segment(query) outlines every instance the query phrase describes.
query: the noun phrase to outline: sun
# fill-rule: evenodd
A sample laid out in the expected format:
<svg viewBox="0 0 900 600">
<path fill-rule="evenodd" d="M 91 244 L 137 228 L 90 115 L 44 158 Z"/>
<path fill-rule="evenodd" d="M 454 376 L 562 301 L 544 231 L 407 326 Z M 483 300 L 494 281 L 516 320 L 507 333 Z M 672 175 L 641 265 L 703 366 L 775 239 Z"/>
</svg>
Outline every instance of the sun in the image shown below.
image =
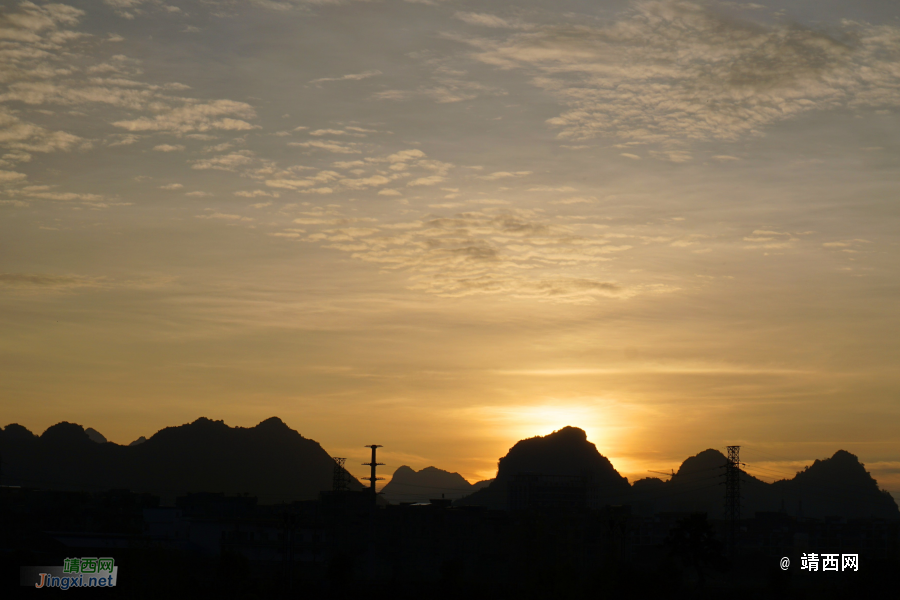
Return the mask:
<svg viewBox="0 0 900 600">
<path fill-rule="evenodd" d="M 558 403 L 554 402 L 535 405 L 523 405 L 485 408 L 483 417 L 499 430 L 511 439 L 519 440 L 539 436 L 544 436 L 568 426 L 584 429 L 589 440 L 596 443 L 602 432 L 603 414 L 603 407 L 588 403 Z"/>
</svg>

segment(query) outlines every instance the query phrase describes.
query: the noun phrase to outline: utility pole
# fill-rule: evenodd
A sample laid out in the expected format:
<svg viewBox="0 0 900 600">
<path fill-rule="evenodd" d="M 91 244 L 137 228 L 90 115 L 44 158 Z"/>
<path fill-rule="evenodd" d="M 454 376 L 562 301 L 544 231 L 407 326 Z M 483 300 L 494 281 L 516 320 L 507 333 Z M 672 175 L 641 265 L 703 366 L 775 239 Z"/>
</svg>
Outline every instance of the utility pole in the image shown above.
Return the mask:
<svg viewBox="0 0 900 600">
<path fill-rule="evenodd" d="M 333 470 L 333 492 L 343 492 L 348 490 L 345 466 L 346 458 L 340 457 L 333 457 L 335 464 Z"/>
<path fill-rule="evenodd" d="M 372 494 L 373 502 L 374 504 L 376 497 L 376 488 L 375 490 L 376 481 L 384 479 L 376 476 L 376 467 L 385 465 L 382 463 L 378 463 L 376 459 L 376 449 L 383 446 L 375 444 L 364 446 L 366 447 L 371 448 L 371 463 L 363 463 L 364 466 L 371 466 L 371 473 L 370 477 L 362 478 L 362 479 L 370 481 L 370 489 Z"/>
<path fill-rule="evenodd" d="M 734 559 L 739 520 L 740 522 L 740 507 L 741 503 L 740 488 L 740 464 L 739 454 L 740 446 L 727 446 L 728 457 L 727 455 L 726 471 L 725 509 L 726 517 L 730 520 L 729 542 L 730 554 Z"/>
</svg>

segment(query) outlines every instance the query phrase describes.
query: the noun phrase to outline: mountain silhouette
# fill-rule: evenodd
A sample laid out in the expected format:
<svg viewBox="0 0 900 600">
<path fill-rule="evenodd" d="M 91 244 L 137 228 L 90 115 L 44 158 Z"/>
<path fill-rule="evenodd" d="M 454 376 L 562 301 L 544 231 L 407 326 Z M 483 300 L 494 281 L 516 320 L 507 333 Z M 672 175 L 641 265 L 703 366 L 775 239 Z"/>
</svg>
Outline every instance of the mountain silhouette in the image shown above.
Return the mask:
<svg viewBox="0 0 900 600">
<path fill-rule="evenodd" d="M 103 435 L 96 430 L 90 427 L 85 429 L 85 432 L 91 440 L 97 443 L 106 443 L 109 441 Z"/>
<path fill-rule="evenodd" d="M 705 512 L 710 518 L 719 519 L 724 517 L 724 489 L 726 457 L 719 450 L 707 449 L 685 460 L 670 480 L 664 482 L 655 478 L 643 479 L 635 482 L 632 488 L 631 502 L 638 513 L 651 514 L 658 512 Z M 770 485 L 742 471 L 740 481 L 743 512 L 744 516 L 750 516 L 757 511 L 777 511 L 780 505 L 771 494 Z"/>
<path fill-rule="evenodd" d="M 49 427 L 39 438 L 20 425 L 10 424 L 0 434 L 0 450 L 3 456 L 3 483 L 53 489 L 94 491 L 112 489 L 129 489 L 136 492 L 149 492 L 168 498 L 192 492 L 218 492 L 255 495 L 264 504 L 316 498 L 319 492 L 332 488 L 334 461 L 318 443 L 304 437 L 274 416 L 251 428 L 229 427 L 223 422 L 201 418 L 189 424 L 165 428 L 139 445 L 124 446 L 113 443 L 95 443 L 81 425 L 65 422 Z M 350 476 L 350 489 L 363 489 L 358 481 Z"/>
<path fill-rule="evenodd" d="M 496 509 L 506 509 L 509 485 L 518 477 L 527 474 L 543 476 L 582 477 L 591 490 L 592 504 L 614 503 L 619 504 L 628 499 L 631 489 L 626 478 L 618 473 L 607 458 L 600 454 L 595 445 L 587 440 L 585 430 L 569 426 L 544 436 L 538 436 L 517 442 L 498 463 L 497 477 L 486 487 L 456 502 L 457 505 L 480 505 Z"/>
<path fill-rule="evenodd" d="M 498 509 L 508 508 L 509 483 L 528 473 L 548 476 L 583 477 L 593 492 L 587 506 L 610 504 L 630 504 L 637 514 L 649 515 L 661 512 L 707 513 L 713 519 L 724 519 L 724 480 L 726 457 L 718 450 L 708 449 L 686 459 L 669 481 L 656 478 L 641 479 L 629 485 L 587 439 L 584 430 L 567 427 L 549 435 L 520 441 L 499 461 L 497 477 L 488 487 L 454 502 L 455 505 L 478 505 Z M 758 512 L 784 512 L 792 516 L 819 518 L 827 517 L 900 519 L 900 510 L 890 493 L 881 489 L 854 454 L 839 449 L 831 458 L 817 461 L 791 479 L 767 483 L 742 470 L 740 474 L 740 485 L 742 517 L 751 518 Z"/>
<path fill-rule="evenodd" d="M 844 450 L 839 450 L 830 458 L 816 461 L 804 470 L 797 473 L 794 478 L 775 482 L 771 485 L 791 514 L 818 518 L 834 515 L 850 518 L 873 517 L 891 519 L 900 518 L 897 504 L 889 492 L 879 489 L 877 482 L 859 461 L 858 457 Z"/>
<path fill-rule="evenodd" d="M 838 450 L 831 459 L 819 460 L 793 478 L 767 483 L 742 470 L 740 477 L 741 508 L 743 517 L 748 518 L 759 512 L 783 512 L 792 516 L 820 518 L 835 516 L 846 518 L 869 518 L 900 519 L 900 511 L 889 493 L 879 490 L 877 483 L 865 469 L 856 456 L 844 450 Z M 639 480 L 632 488 L 632 503 L 639 513 L 648 514 L 665 511 L 676 512 L 705 512 L 712 518 L 724 518 L 723 488 L 726 458 L 720 451 L 708 449 L 684 461 L 679 469 L 669 481 L 663 482 L 657 479 Z"/>
<path fill-rule="evenodd" d="M 451 499 L 466 495 L 488 485 L 488 481 L 481 481 L 475 484 L 471 484 L 458 473 L 453 473 L 431 466 L 417 472 L 408 466 L 404 465 L 398 468 L 394 473 L 389 483 L 385 485 L 381 492 L 386 499 L 392 503 L 407 502 L 426 502 L 431 499 L 445 497 Z"/>
<path fill-rule="evenodd" d="M 227 426 L 224 422 L 201 418 L 189 424 L 163 429 L 144 441 L 125 446 L 106 441 L 97 431 L 67 422 L 57 423 L 38 436 L 19 424 L 9 424 L 0 432 L 4 485 L 19 485 L 49 489 L 98 491 L 122 489 L 156 494 L 168 499 L 191 492 L 219 492 L 257 496 L 262 504 L 317 498 L 318 493 L 332 488 L 334 461 L 323 448 L 274 417 L 249 428 Z M 421 501 L 446 495 L 457 505 L 477 505 L 506 510 L 511 486 L 528 477 L 568 477 L 586 487 L 585 505 L 596 508 L 609 504 L 629 504 L 638 515 L 666 512 L 706 512 L 712 520 L 724 518 L 724 454 L 711 448 L 686 459 L 669 481 L 646 477 L 630 485 L 579 428 L 567 427 L 547 435 L 518 441 L 499 462 L 496 479 L 471 485 L 460 475 L 429 466 L 417 472 L 404 465 L 382 491 L 392 501 Z M 790 479 L 767 483 L 742 470 L 741 476 L 742 517 L 751 518 L 757 512 L 783 512 L 791 516 L 900 519 L 900 510 L 891 495 L 882 489 L 855 455 L 840 449 L 832 457 L 817 461 Z M 360 490 L 364 486 L 349 476 L 349 489 Z"/>
</svg>

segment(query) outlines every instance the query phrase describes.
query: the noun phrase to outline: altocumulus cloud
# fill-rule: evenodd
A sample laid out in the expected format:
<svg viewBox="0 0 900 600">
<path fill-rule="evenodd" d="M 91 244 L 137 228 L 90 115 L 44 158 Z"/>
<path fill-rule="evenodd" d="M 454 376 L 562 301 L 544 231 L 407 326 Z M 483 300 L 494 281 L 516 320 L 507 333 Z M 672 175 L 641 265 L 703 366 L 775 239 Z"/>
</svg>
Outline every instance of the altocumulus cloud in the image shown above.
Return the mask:
<svg viewBox="0 0 900 600">
<path fill-rule="evenodd" d="M 477 48 L 476 59 L 506 69 L 529 69 L 535 85 L 556 95 L 569 109 L 548 121 L 563 139 L 579 140 L 607 136 L 644 143 L 681 144 L 693 141 L 730 140 L 761 133 L 767 125 L 816 109 L 892 107 L 900 103 L 900 28 L 846 22 L 835 36 L 791 25 L 747 25 L 715 14 L 697 2 L 667 0 L 636 3 L 626 17 L 604 28 L 581 25 L 552 25 L 510 35 L 503 39 L 467 39 Z M 690 159 L 686 153 L 659 156 L 676 162 Z"/>
<path fill-rule="evenodd" d="M 33 118 L 47 120 L 37 115 L 62 107 L 86 117 L 98 116 L 104 126 L 127 132 L 106 135 L 106 145 L 117 146 L 136 144 L 143 134 L 167 134 L 179 137 L 207 135 L 211 132 L 244 132 L 258 128 L 252 121 L 257 117 L 254 108 L 247 103 L 224 99 L 196 99 L 180 95 L 190 87 L 177 82 L 148 83 L 140 80 L 142 72 L 139 61 L 115 52 L 109 45 L 123 41 L 119 35 L 102 39 L 74 29 L 87 14 L 82 10 L 61 4 L 37 5 L 29 1 L 0 10 L 0 81 L 5 85 L 0 91 L 0 147 L 7 150 L 1 167 L 31 159 L 30 153 L 68 152 L 74 150 L 90 150 L 95 143 L 68 132 L 29 122 Z M 159 1 L 108 0 L 107 4 L 134 16 L 146 7 L 173 12 Z M 248 160 L 245 155 L 218 157 L 194 164 L 195 168 L 231 170 Z M 100 207 L 94 194 L 56 192 L 53 199 L 77 199 Z M 153 149 L 161 153 L 187 150 L 182 144 L 157 143 Z M 22 178 L 6 175 L 5 184 L 22 183 Z"/>
<path fill-rule="evenodd" d="M 409 273 L 411 288 L 444 297 L 460 297 L 476 295 L 501 295 L 568 303 L 592 303 L 603 297 L 625 299 L 641 294 L 675 291 L 671 286 L 648 284 L 628 285 L 595 277 L 596 267 L 631 249 L 630 245 L 616 244 L 614 236 L 581 236 L 568 226 L 550 223 L 538 213 L 530 210 L 488 207 L 481 210 L 461 213 L 449 217 L 434 216 L 410 222 L 384 223 L 345 217 L 335 210 L 313 209 L 293 222 L 316 227 L 304 240 L 349 253 L 356 259 L 380 265 L 384 269 Z M 367 226 L 356 226 L 364 220 Z"/>
</svg>

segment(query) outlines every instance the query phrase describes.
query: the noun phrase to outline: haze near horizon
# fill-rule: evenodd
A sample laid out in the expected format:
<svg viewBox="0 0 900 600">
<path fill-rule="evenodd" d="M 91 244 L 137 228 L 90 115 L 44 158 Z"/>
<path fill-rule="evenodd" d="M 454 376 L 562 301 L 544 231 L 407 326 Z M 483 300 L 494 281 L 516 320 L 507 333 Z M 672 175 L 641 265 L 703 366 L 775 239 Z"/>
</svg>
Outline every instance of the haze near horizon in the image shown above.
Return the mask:
<svg viewBox="0 0 900 600">
<path fill-rule="evenodd" d="M 497 2 L 273 2 L 109 0 L 10 3 L 0 8 L 0 402 L 5 423 L 17 422 L 37 433 L 60 421 L 78 422 L 121 444 L 203 416 L 248 428 L 275 414 L 335 455 L 367 459 L 362 444 L 379 443 L 388 468 L 437 466 L 473 481 L 493 477 L 497 460 L 518 440 L 577 425 L 629 480 L 668 470 L 702 449 L 741 444 L 743 460 L 787 475 L 842 448 L 856 454 L 883 487 L 900 494 L 898 343 L 898 107 L 900 103 L 900 9 L 888 2 L 721 2 L 627 1 Z"/>
</svg>

